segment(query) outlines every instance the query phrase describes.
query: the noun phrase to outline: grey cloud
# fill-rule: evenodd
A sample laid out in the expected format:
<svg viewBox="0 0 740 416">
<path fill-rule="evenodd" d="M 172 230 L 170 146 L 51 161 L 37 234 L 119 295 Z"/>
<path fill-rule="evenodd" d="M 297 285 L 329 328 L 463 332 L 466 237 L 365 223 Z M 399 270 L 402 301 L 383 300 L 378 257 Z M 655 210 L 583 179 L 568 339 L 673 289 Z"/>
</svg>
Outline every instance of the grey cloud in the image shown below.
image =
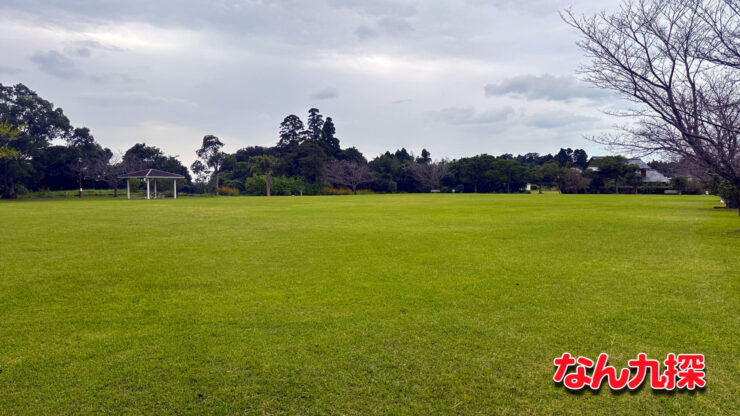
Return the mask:
<svg viewBox="0 0 740 416">
<path fill-rule="evenodd" d="M 492 124 L 502 122 L 507 120 L 514 114 L 514 110 L 508 107 L 486 112 L 477 112 L 473 107 L 449 107 L 429 114 L 431 117 L 437 120 L 456 125 L 471 125 Z"/>
<path fill-rule="evenodd" d="M 337 89 L 335 88 L 329 87 L 322 90 L 318 91 L 313 94 L 312 94 L 311 98 L 318 100 L 323 100 L 332 99 L 338 97 L 339 93 Z"/>
<path fill-rule="evenodd" d="M 58 78 L 67 79 L 76 78 L 82 76 L 82 71 L 76 67 L 75 63 L 69 58 L 54 50 L 51 50 L 46 52 L 37 52 L 29 58 L 40 70 Z"/>
<path fill-rule="evenodd" d="M 122 73 L 106 73 L 102 74 L 93 74 L 88 76 L 88 79 L 98 84 L 120 83 L 121 84 L 137 84 L 144 83 L 144 80 L 137 78 L 132 77 L 129 75 Z"/>
<path fill-rule="evenodd" d="M 612 95 L 600 89 L 591 88 L 581 83 L 573 76 L 555 76 L 548 73 L 540 76 L 532 75 L 524 75 L 506 79 L 497 84 L 489 84 L 484 87 L 485 96 L 509 96 L 531 100 L 539 99 L 555 101 L 568 101 L 579 98 L 589 99 L 596 101 L 608 98 Z"/>
<path fill-rule="evenodd" d="M 13 75 L 15 75 L 21 73 L 22 71 L 20 68 L 3 66 L 0 66 L 0 74 Z"/>
<path fill-rule="evenodd" d="M 355 34 L 359 40 L 367 40 L 376 37 L 378 34 L 375 30 L 367 26 L 360 26 L 355 30 Z"/>
<path fill-rule="evenodd" d="M 80 57 L 90 57 L 91 55 L 91 50 L 88 48 L 82 47 L 84 48 L 78 48 L 72 51 L 72 53 Z"/>
<path fill-rule="evenodd" d="M 411 99 L 398 99 L 400 100 L 395 100 L 390 103 L 395 104 L 399 104 L 410 103 L 414 101 Z"/>
<path fill-rule="evenodd" d="M 91 40 L 80 40 L 78 41 L 74 41 L 72 44 L 76 46 L 79 50 L 86 49 L 91 50 L 89 49 L 94 49 L 119 52 L 123 51 L 123 49 L 119 47 L 111 45 L 104 44 L 97 41 Z"/>
<path fill-rule="evenodd" d="M 407 33 L 415 31 L 413 27 L 406 19 L 394 17 L 383 17 L 378 22 L 378 26 L 386 33 L 392 35 L 398 35 Z"/>
</svg>

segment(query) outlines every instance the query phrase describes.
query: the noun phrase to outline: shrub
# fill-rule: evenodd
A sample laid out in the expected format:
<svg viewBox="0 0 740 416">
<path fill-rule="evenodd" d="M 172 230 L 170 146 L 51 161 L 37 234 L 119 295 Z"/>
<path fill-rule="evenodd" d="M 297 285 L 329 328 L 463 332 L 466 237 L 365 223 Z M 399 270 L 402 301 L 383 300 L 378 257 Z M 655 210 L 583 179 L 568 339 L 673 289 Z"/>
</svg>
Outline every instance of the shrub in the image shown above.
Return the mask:
<svg viewBox="0 0 740 416">
<path fill-rule="evenodd" d="M 298 177 L 292 177 L 276 176 L 271 178 L 271 195 L 316 195 L 321 191 L 318 185 L 308 182 Z M 256 175 L 245 180 L 245 193 L 249 195 L 266 195 L 266 180 L 264 175 Z"/>
<path fill-rule="evenodd" d="M 223 186 L 219 186 L 219 193 L 220 195 L 233 196 L 238 196 L 240 193 L 239 189 L 233 187 Z"/>
<path fill-rule="evenodd" d="M 142 181 L 138 179 L 134 178 L 130 178 L 132 179 L 129 179 L 130 186 L 130 190 L 133 192 L 137 190 L 141 187 Z"/>
<path fill-rule="evenodd" d="M 352 190 L 348 188 L 345 187 L 341 188 L 327 187 L 322 189 L 322 194 L 329 195 L 348 195 L 353 194 Z"/>
</svg>

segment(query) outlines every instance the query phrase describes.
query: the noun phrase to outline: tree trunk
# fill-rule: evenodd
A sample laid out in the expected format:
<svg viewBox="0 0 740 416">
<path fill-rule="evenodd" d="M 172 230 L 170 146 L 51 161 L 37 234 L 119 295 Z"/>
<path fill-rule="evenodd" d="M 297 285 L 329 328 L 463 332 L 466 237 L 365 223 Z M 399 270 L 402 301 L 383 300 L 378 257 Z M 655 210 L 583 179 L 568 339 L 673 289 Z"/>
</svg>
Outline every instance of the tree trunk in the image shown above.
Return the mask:
<svg viewBox="0 0 740 416">
<path fill-rule="evenodd" d="M 78 198 L 82 198 L 82 169 L 80 165 L 78 163 Z"/>
<path fill-rule="evenodd" d="M 115 184 L 114 187 L 114 197 L 117 198 L 118 196 L 118 184 Z"/>
<path fill-rule="evenodd" d="M 352 188 L 353 190 L 353 194 L 356 195 L 357 195 L 356 186 L 357 185 L 353 185 Z"/>
<path fill-rule="evenodd" d="M 618 180 L 615 179 L 615 193 L 618 194 L 619 194 L 618 184 Z"/>
<path fill-rule="evenodd" d="M 478 193 L 477 183 L 475 184 L 474 185 L 474 193 Z"/>
<path fill-rule="evenodd" d="M 543 194 L 542 188 L 542 184 L 540 183 L 538 186 L 538 194 Z"/>
<path fill-rule="evenodd" d="M 215 176 L 215 182 L 216 190 L 215 195 L 218 196 L 219 196 L 219 173 L 221 173 L 217 170 L 216 169 Z"/>
<path fill-rule="evenodd" d="M 272 173 L 268 172 L 266 174 L 266 196 L 271 196 L 271 174 Z"/>
<path fill-rule="evenodd" d="M 17 197 L 14 186 L 14 181 L 12 177 L 6 172 L 4 176 L 4 191 L 1 199 L 16 199 Z M 7 171 L 7 166 L 5 170 Z"/>
</svg>

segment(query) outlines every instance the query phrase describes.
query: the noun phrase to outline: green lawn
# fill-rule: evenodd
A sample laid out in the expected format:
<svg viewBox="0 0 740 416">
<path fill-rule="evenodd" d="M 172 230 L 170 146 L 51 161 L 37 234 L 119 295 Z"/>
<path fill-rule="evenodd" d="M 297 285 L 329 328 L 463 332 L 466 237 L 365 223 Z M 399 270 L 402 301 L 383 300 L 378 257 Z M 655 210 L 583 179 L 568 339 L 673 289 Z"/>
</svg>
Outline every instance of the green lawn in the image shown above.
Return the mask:
<svg viewBox="0 0 740 416">
<path fill-rule="evenodd" d="M 152 201 L 103 199 L 2 202 L 0 213 L 0 414 L 201 414 L 579 414 L 647 413 L 740 414 L 740 237 L 737 211 L 713 210 L 719 199 L 705 196 L 570 195 L 466 195 L 438 194 L 323 197 L 285 197 L 187 198 Z M 572 394 L 553 382 L 553 358 L 565 352 L 592 357 L 609 352 L 613 366 L 622 367 L 640 352 L 662 360 L 669 351 L 705 353 L 708 385 L 704 392 L 655 394 L 647 387 L 635 393 L 587 392 Z"/>
</svg>

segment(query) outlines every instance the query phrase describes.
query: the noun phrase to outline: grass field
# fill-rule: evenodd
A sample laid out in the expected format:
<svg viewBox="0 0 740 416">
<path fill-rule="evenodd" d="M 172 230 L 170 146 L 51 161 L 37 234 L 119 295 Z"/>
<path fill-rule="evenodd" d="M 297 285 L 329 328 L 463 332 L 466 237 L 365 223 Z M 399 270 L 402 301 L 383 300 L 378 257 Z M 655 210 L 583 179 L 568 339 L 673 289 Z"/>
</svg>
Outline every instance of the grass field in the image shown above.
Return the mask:
<svg viewBox="0 0 740 416">
<path fill-rule="evenodd" d="M 379 195 L 335 197 L 201 198 L 153 201 L 106 199 L 0 202 L 0 414 L 194 414 L 609 414 L 619 413 L 740 414 L 740 233 L 737 212 L 711 209 L 719 200 L 706 196 L 570 195 L 439 195 Z M 640 352 L 662 360 L 668 352 L 696 352 L 706 354 L 708 387 L 702 392 L 655 394 L 648 387 L 637 392 L 613 393 L 606 388 L 574 394 L 553 383 L 553 358 L 565 352 L 593 357 L 607 351 L 614 366 L 622 367 Z"/>
</svg>

